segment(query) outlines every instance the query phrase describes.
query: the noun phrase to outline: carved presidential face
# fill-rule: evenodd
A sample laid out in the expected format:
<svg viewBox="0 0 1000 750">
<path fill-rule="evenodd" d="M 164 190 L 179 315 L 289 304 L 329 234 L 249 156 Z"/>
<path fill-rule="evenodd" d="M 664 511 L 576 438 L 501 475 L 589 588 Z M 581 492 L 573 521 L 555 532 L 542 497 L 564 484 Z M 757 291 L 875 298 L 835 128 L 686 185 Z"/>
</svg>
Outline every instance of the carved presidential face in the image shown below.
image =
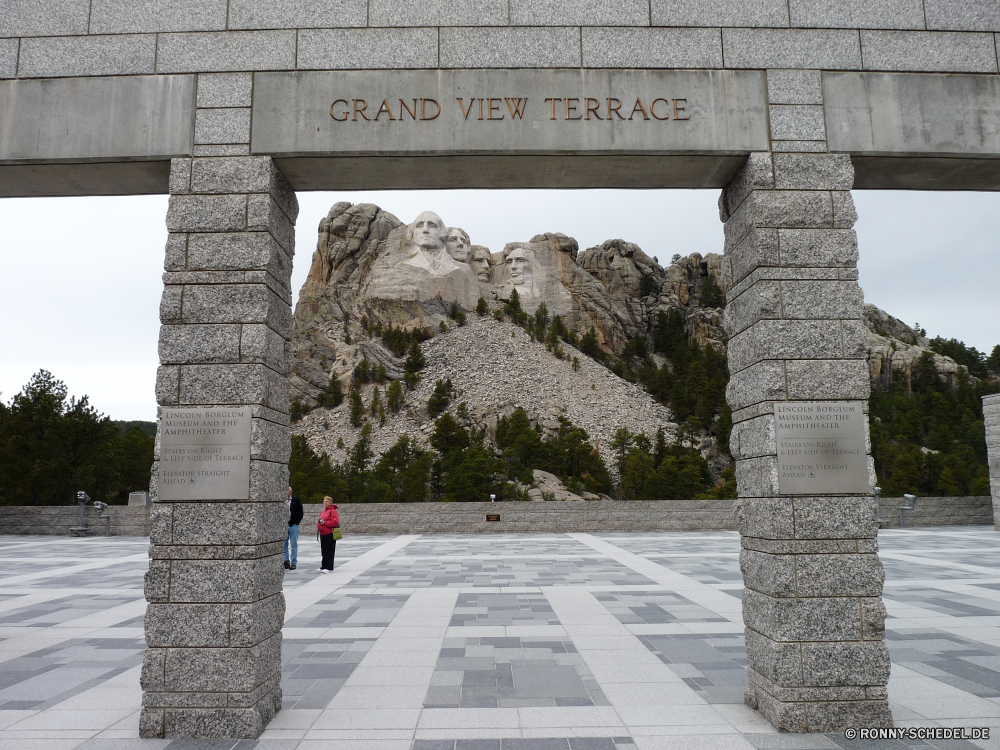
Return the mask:
<svg viewBox="0 0 1000 750">
<path fill-rule="evenodd" d="M 469 263 L 478 279 L 481 283 L 488 283 L 490 279 L 490 275 L 491 257 L 489 251 L 484 247 L 479 246 L 472 249 L 469 255 Z"/>
<path fill-rule="evenodd" d="M 468 235 L 461 228 L 452 228 L 447 231 L 446 244 L 447 250 L 450 256 L 457 262 L 468 262 L 471 243 Z"/>
<path fill-rule="evenodd" d="M 437 214 L 428 211 L 420 214 L 411 226 L 414 244 L 426 250 L 442 250 L 445 246 L 444 236 L 445 230 L 443 222 Z"/>
<path fill-rule="evenodd" d="M 516 248 L 506 256 L 505 261 L 511 282 L 516 286 L 520 286 L 526 284 L 530 284 L 532 275 L 531 262 L 526 252 L 521 248 Z"/>
</svg>

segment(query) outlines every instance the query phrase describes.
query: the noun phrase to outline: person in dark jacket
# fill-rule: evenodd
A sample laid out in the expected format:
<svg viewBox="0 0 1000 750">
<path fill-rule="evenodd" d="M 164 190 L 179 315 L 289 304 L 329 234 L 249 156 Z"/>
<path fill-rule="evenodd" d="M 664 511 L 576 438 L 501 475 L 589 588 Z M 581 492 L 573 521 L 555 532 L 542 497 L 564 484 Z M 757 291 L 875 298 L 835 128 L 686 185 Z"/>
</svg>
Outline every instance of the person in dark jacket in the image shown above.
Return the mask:
<svg viewBox="0 0 1000 750">
<path fill-rule="evenodd" d="M 299 498 L 293 495 L 292 488 L 289 486 L 286 502 L 289 514 L 288 519 L 288 529 L 284 547 L 284 569 L 296 570 L 300 526 L 303 516 L 303 506 Z"/>
<path fill-rule="evenodd" d="M 321 553 L 322 557 L 321 566 L 318 572 L 327 573 L 333 571 L 336 542 L 334 535 L 334 529 L 340 526 L 340 522 L 337 505 L 333 503 L 332 498 L 328 496 L 324 498 L 324 508 L 317 523 L 317 529 L 321 546 Z"/>
</svg>

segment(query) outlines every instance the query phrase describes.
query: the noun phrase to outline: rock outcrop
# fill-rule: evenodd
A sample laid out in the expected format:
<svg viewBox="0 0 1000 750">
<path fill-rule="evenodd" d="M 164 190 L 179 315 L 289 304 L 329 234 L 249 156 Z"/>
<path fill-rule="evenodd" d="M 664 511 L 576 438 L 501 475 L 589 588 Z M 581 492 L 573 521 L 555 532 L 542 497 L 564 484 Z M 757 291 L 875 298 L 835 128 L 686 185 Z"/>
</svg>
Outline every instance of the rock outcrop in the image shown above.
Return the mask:
<svg viewBox="0 0 1000 750">
<path fill-rule="evenodd" d="M 493 438 L 500 417 L 508 417 L 520 406 L 546 436 L 558 432 L 560 416 L 585 429 L 610 469 L 615 459 L 609 446 L 619 426 L 654 440 L 657 429 L 662 428 L 668 441 L 675 437 L 677 428 L 668 411 L 641 388 L 616 376 L 609 369 L 565 345 L 566 359 L 556 359 L 541 342 L 532 341 L 524 330 L 508 322 L 472 314 L 464 327 L 454 326 L 422 345 L 426 363 L 416 388 L 407 392 L 403 408 L 396 414 L 387 413 L 384 425 L 371 415 L 373 451 L 378 457 L 405 433 L 427 448 L 434 423 L 426 407 L 437 380 L 451 379 L 453 388 L 450 412 L 466 427 L 484 431 Z M 344 460 L 358 438 L 359 430 L 350 425 L 346 403 L 335 409 L 315 408 L 293 426 L 294 433 L 305 435 L 314 450 L 328 453 L 336 463 Z M 363 404 L 370 405 L 375 387 L 383 391 L 380 400 L 384 403 L 385 385 L 368 384 L 361 387 Z M 456 406 L 465 402 L 468 417 L 461 417 Z"/>
<path fill-rule="evenodd" d="M 381 424 L 372 414 L 374 452 L 379 456 L 404 433 L 427 445 L 434 425 L 426 406 L 437 379 L 451 379 L 455 390 L 453 404 L 466 403 L 465 425 L 494 435 L 498 420 L 520 406 L 545 434 L 555 434 L 562 416 L 586 430 L 609 466 L 614 464 L 608 447 L 617 427 L 653 438 L 658 427 L 672 440 L 677 431 L 668 411 L 643 391 L 566 345 L 567 358 L 559 360 L 518 326 L 472 313 L 480 297 L 497 310 L 516 288 L 523 309 L 531 314 L 544 302 L 550 317 L 560 315 L 566 327 L 581 336 L 593 328 L 604 351 L 620 355 L 631 338 L 641 336 L 651 342 L 658 314 L 681 311 L 689 338 L 724 352 L 726 342 L 722 326 L 721 255 L 676 255 L 665 267 L 634 244 L 616 238 L 580 252 L 576 240 L 562 233 L 546 233 L 506 245 L 500 253 L 474 243 L 464 229 L 447 227 L 440 216 L 426 211 L 408 225 L 373 204 L 336 203 L 320 224 L 317 248 L 295 312 L 294 363 L 291 379 L 292 396 L 311 406 L 334 377 L 347 392 L 353 371 L 365 360 L 392 381 L 403 377 L 403 358 L 392 353 L 375 334 L 387 325 L 420 330 L 433 338 L 422 345 L 427 364 L 417 388 L 407 393 L 405 408 Z M 933 353 L 917 331 L 872 305 L 865 305 L 865 322 L 869 330 L 868 359 L 873 385 L 888 384 L 892 372 L 911 379 L 915 362 L 930 351 L 939 374 L 953 384 L 960 367 L 951 359 Z M 328 452 L 335 461 L 344 461 L 359 432 L 348 424 L 347 408 L 316 408 L 294 427 L 316 450 Z M 720 472 L 729 458 L 716 454 L 711 439 L 688 438 Z M 540 475 L 527 491 L 533 496 L 570 494 Z M 453 305 L 468 316 L 468 325 L 458 326 L 450 315 Z M 367 405 L 376 386 L 367 384 L 361 389 Z"/>
<path fill-rule="evenodd" d="M 665 268 L 634 244 L 614 239 L 580 253 L 575 239 L 559 233 L 538 234 L 526 242 L 511 242 L 496 254 L 477 244 L 460 228 L 448 228 L 438 215 L 424 211 L 410 226 L 375 205 L 336 203 L 320 224 L 316 251 L 296 308 L 291 396 L 312 404 L 333 376 L 348 384 L 350 374 L 362 359 L 385 366 L 391 378 L 399 378 L 399 360 L 364 332 L 377 325 L 424 329 L 434 335 L 447 320 L 453 303 L 468 315 L 481 297 L 496 306 L 516 289 L 523 309 L 531 314 L 544 302 L 550 316 L 560 315 L 566 327 L 581 336 L 594 327 L 600 345 L 607 353 L 620 354 L 629 340 L 638 335 L 651 340 L 658 313 L 681 310 L 690 336 L 704 345 L 724 349 L 721 302 L 716 292 L 714 306 L 701 305 L 704 290 L 718 290 L 721 255 L 677 257 Z"/>
<path fill-rule="evenodd" d="M 867 355 L 872 386 L 887 387 L 893 377 L 904 377 L 908 389 L 912 386 L 913 367 L 924 353 L 930 353 L 937 373 L 950 385 L 954 386 L 961 366 L 949 357 L 938 354 L 929 348 L 930 340 L 903 322 L 870 303 L 864 305 L 864 321 L 868 331 L 868 350 Z"/>
</svg>

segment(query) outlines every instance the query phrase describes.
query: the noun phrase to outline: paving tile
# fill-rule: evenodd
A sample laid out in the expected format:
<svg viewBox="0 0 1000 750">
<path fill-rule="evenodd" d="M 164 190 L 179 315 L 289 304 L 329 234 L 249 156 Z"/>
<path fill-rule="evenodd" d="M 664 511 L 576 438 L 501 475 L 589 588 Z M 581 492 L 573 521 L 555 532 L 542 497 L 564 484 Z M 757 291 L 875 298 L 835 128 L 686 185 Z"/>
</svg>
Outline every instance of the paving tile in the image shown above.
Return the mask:
<svg viewBox="0 0 1000 750">
<path fill-rule="evenodd" d="M 811 750 L 850 747 L 839 735 L 782 735 L 742 703 L 747 668 L 740 617 L 739 538 L 734 532 L 622 533 L 591 535 L 428 536 L 399 538 L 355 537 L 338 548 L 338 564 L 361 561 L 318 584 L 312 576 L 285 576 L 289 616 L 283 649 L 284 707 L 260 741 L 240 743 L 237 750 L 306 750 L 323 747 L 473 750 L 558 747 L 562 750 L 606 750 L 632 748 Z M 142 578 L 147 541 L 0 538 L 0 559 L 11 557 L 32 570 L 0 581 L 0 745 L 51 750 L 133 750 L 138 712 L 124 703 L 138 694 L 138 666 L 142 656 Z M 882 530 L 879 543 L 886 569 L 887 640 L 893 664 L 888 696 L 898 725 L 1000 726 L 1000 708 L 1000 552 L 992 528 Z M 139 750 L 185 750 L 183 743 L 143 741 Z M 970 744 L 925 743 L 928 748 L 949 750 Z M 303 557 L 317 552 L 304 544 Z"/>
</svg>

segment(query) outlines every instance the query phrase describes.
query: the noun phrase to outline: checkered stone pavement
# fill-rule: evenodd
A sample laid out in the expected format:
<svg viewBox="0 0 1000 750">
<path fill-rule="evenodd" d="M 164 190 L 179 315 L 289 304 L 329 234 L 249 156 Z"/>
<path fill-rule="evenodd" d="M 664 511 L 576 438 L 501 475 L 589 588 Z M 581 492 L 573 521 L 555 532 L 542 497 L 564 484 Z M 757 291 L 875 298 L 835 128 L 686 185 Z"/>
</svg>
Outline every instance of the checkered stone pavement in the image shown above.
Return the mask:
<svg viewBox="0 0 1000 750">
<path fill-rule="evenodd" d="M 848 741 L 841 735 L 781 735 L 742 702 L 746 679 L 737 534 L 726 532 L 348 537 L 338 543 L 335 572 L 317 575 L 318 543 L 302 538 L 298 570 L 285 573 L 286 616 L 283 651 L 283 708 L 259 740 L 136 740 L 141 693 L 138 684 L 144 642 L 142 578 L 147 564 L 147 540 L 127 538 L 0 537 L 0 643 L 0 749 L 30 750 L 496 750 L 811 750 L 1000 749 L 1000 534 L 985 526 L 880 531 L 880 553 L 886 568 L 887 641 L 893 662 L 888 695 L 896 726 L 991 727 L 993 738 L 980 741 Z"/>
</svg>

